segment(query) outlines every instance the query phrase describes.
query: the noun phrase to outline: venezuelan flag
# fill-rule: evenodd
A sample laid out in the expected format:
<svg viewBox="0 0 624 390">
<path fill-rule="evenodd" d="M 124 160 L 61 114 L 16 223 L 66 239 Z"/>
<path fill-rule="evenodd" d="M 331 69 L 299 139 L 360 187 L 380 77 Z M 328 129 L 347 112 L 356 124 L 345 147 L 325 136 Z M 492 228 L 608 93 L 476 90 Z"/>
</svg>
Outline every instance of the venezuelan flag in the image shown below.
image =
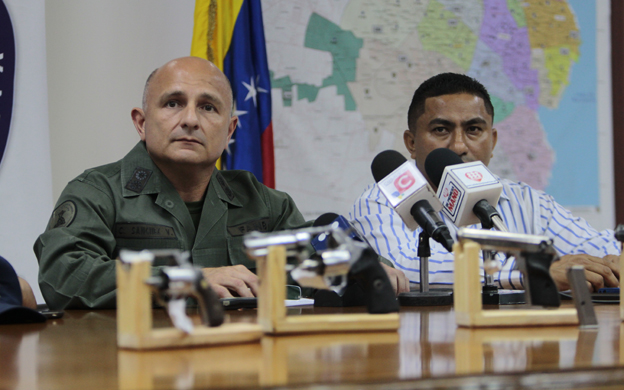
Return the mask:
<svg viewBox="0 0 624 390">
<path fill-rule="evenodd" d="M 235 104 L 235 113 L 239 118 L 238 126 L 222 159 L 226 169 L 243 169 L 252 172 L 258 180 L 275 189 L 275 171 L 271 107 L 271 89 L 260 0 L 196 0 L 191 55 L 207 59 L 211 61 L 222 70 L 231 82 Z"/>
</svg>

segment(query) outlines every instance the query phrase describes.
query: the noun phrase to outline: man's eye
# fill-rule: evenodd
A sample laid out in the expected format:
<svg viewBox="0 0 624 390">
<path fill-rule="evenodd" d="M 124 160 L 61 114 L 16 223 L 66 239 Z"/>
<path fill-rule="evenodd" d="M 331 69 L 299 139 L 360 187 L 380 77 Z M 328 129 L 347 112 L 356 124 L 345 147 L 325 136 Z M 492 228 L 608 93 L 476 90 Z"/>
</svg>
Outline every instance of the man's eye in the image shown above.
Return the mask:
<svg viewBox="0 0 624 390">
<path fill-rule="evenodd" d="M 180 104 L 176 101 L 168 101 L 166 104 L 167 107 L 174 108 L 178 106 Z"/>
<path fill-rule="evenodd" d="M 203 110 L 208 111 L 215 111 L 215 107 L 213 105 L 209 104 L 208 105 L 204 105 L 202 108 Z"/>
<path fill-rule="evenodd" d="M 471 133 L 478 133 L 482 131 L 483 130 L 479 127 L 475 126 L 472 126 L 468 128 L 468 132 Z"/>
<path fill-rule="evenodd" d="M 432 130 L 435 133 L 444 133 L 448 130 L 444 127 L 437 127 Z"/>
</svg>

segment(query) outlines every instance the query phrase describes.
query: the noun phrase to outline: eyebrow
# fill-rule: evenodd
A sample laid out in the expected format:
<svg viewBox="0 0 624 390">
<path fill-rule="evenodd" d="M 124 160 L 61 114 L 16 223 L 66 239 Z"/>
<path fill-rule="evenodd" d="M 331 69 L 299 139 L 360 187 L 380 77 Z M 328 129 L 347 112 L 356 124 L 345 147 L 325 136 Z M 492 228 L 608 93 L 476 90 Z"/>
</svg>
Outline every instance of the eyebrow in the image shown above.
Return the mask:
<svg viewBox="0 0 624 390">
<path fill-rule="evenodd" d="M 477 118 L 473 118 L 466 121 L 461 122 L 461 125 L 465 127 L 466 126 L 477 125 L 475 124 L 487 125 L 487 121 L 484 119 L 480 117 L 475 117 Z M 449 120 L 441 118 L 433 118 L 429 123 L 429 125 L 441 125 L 450 127 L 454 126 L 455 123 Z"/>
<path fill-rule="evenodd" d="M 184 92 L 179 90 L 176 90 L 163 94 L 160 100 L 161 104 L 171 98 L 180 97 L 184 97 L 188 95 Z M 218 105 L 224 105 L 223 101 L 216 95 L 204 92 L 204 93 L 200 94 L 199 99 L 208 101 L 213 102 Z"/>
</svg>

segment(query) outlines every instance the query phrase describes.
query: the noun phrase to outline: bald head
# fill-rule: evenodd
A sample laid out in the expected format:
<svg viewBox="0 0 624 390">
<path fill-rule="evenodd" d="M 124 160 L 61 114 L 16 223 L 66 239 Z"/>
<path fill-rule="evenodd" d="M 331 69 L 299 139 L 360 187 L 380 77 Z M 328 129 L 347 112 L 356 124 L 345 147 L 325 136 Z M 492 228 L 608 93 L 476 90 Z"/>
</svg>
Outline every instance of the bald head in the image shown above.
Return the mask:
<svg viewBox="0 0 624 390">
<path fill-rule="evenodd" d="M 173 180 L 183 173 L 202 174 L 197 177 L 209 177 L 216 162 L 225 149 L 237 125 L 238 118 L 232 115 L 232 90 L 226 77 L 215 65 L 204 59 L 193 57 L 184 57 L 169 62 L 159 68 L 150 75 L 145 87 L 143 108 L 133 108 L 131 114 L 134 125 L 151 158 L 169 179 Z"/>
<path fill-rule="evenodd" d="M 230 113 L 233 113 L 233 95 L 231 85 L 229 81 L 222 71 L 211 62 L 202 58 L 189 56 L 172 60 L 151 72 L 146 81 L 142 99 L 142 107 L 144 111 L 148 109 L 148 102 L 149 96 L 152 92 L 152 85 L 158 83 L 162 75 L 167 75 L 171 72 L 175 72 L 179 71 L 186 72 L 197 78 L 209 79 L 216 84 L 221 84 L 227 91 L 226 96 L 230 97 L 227 104 L 230 108 Z"/>
</svg>

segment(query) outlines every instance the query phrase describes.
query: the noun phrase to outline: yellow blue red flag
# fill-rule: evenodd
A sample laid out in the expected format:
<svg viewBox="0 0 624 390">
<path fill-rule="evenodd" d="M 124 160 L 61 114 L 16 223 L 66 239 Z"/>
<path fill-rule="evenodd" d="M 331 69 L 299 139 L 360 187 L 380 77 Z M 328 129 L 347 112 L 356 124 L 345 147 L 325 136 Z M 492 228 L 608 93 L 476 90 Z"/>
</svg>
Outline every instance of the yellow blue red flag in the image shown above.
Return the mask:
<svg viewBox="0 0 624 390">
<path fill-rule="evenodd" d="M 252 172 L 259 180 L 271 188 L 275 188 L 275 171 L 271 107 L 270 80 L 260 0 L 196 0 L 194 29 L 191 55 L 208 59 L 220 68 L 228 78 L 232 86 L 235 104 L 234 113 L 239 119 L 238 126 L 222 159 L 226 169 L 243 169 Z"/>
</svg>

